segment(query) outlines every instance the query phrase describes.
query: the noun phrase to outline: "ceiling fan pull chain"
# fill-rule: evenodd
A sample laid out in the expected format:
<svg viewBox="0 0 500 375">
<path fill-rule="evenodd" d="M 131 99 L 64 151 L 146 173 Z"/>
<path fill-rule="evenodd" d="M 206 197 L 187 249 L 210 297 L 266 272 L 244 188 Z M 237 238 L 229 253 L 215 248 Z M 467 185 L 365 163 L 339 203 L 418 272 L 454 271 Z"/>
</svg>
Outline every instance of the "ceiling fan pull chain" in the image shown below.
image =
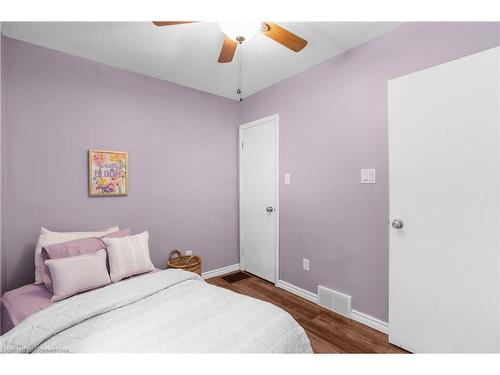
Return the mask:
<svg viewBox="0 0 500 375">
<path fill-rule="evenodd" d="M 243 44 L 240 42 L 237 50 L 238 56 L 237 55 L 238 61 L 238 85 L 237 94 L 238 94 L 240 98 L 239 99 L 241 103 L 243 101 L 242 94 L 242 66 L 241 68 L 242 52 Z"/>
</svg>

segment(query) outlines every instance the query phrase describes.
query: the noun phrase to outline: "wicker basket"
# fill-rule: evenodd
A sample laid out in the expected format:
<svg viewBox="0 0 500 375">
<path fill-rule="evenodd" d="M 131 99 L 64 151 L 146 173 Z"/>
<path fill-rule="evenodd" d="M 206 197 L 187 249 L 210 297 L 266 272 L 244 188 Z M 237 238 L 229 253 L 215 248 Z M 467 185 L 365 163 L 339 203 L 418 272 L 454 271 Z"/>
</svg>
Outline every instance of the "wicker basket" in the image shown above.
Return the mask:
<svg viewBox="0 0 500 375">
<path fill-rule="evenodd" d="M 183 269 L 183 270 L 196 273 L 201 276 L 201 257 L 197 256 L 185 256 L 181 255 L 180 251 L 176 249 L 171 251 L 169 256 L 168 265 L 169 268 Z"/>
</svg>

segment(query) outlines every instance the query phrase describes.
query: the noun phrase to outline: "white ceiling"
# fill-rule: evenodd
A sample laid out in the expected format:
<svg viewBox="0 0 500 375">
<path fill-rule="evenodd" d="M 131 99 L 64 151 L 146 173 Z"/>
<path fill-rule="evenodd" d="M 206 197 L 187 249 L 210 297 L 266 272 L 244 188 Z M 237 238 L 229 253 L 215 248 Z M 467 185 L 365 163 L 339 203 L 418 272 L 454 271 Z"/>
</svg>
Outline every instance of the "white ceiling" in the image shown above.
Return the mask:
<svg viewBox="0 0 500 375">
<path fill-rule="evenodd" d="M 221 64 L 217 62 L 223 38 L 217 23 L 212 22 L 162 27 L 157 27 L 149 22 L 2 22 L 2 33 L 9 37 L 21 40 L 131 71 L 158 78 L 196 89 L 233 99 L 239 99 L 236 93 L 237 83 L 237 59 L 233 58 L 233 63 Z M 243 96 L 248 96 L 304 70 L 397 27 L 400 23 L 362 22 L 283 22 L 279 24 L 308 41 L 308 45 L 299 53 L 293 52 L 261 34 L 243 43 L 241 63 Z"/>
</svg>

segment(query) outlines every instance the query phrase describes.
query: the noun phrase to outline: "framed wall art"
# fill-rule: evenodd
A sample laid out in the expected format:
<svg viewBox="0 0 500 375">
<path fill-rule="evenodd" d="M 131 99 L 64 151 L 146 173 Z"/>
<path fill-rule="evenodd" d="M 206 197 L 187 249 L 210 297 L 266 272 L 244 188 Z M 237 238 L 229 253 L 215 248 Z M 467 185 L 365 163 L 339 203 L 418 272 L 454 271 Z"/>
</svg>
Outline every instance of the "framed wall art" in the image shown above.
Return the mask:
<svg viewBox="0 0 500 375">
<path fill-rule="evenodd" d="M 128 152 L 96 150 L 88 150 L 88 161 L 89 169 L 88 173 L 89 183 L 89 196 L 124 196 L 128 194 Z"/>
</svg>

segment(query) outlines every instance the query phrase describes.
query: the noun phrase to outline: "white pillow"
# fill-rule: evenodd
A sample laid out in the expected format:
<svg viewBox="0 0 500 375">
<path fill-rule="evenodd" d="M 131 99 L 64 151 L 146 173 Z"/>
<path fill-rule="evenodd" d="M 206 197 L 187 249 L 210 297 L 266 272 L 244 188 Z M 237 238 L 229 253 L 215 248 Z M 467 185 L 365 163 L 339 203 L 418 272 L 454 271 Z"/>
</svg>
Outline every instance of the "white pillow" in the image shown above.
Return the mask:
<svg viewBox="0 0 500 375">
<path fill-rule="evenodd" d="M 103 240 L 106 245 L 109 259 L 111 282 L 117 282 L 124 278 L 135 275 L 152 271 L 154 267 L 150 259 L 150 254 L 148 245 L 149 235 L 147 231 L 143 233 L 131 236 L 116 238 L 104 238 Z"/>
<path fill-rule="evenodd" d="M 43 284 L 42 269 L 42 262 L 43 262 L 41 254 L 42 247 L 55 244 L 88 237 L 100 237 L 120 230 L 117 225 L 115 227 L 109 228 L 102 231 L 94 232 L 54 232 L 50 231 L 45 228 L 41 227 L 39 238 L 35 248 L 35 284 Z"/>
<path fill-rule="evenodd" d="M 50 302 L 55 302 L 69 297 L 79 293 L 107 285 L 111 283 L 106 264 L 106 251 L 102 249 L 96 252 L 72 257 L 46 260 L 45 264 L 49 268 L 52 280 L 54 294 Z"/>
</svg>

